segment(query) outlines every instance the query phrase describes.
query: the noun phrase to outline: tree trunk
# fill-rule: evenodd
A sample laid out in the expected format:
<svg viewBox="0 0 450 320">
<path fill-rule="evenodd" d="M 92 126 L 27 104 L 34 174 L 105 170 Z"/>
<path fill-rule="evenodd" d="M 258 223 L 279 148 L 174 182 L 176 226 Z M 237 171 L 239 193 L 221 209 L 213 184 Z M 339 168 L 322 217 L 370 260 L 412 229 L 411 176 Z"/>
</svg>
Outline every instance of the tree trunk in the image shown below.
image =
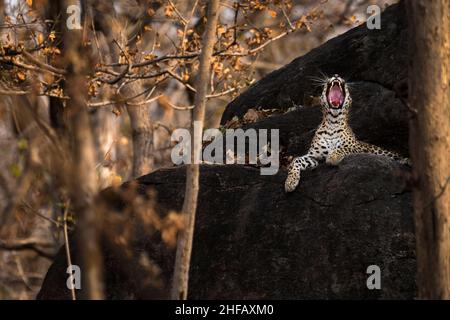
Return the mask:
<svg viewBox="0 0 450 320">
<path fill-rule="evenodd" d="M 70 98 L 67 102 L 67 117 L 73 139 L 71 148 L 72 158 L 71 174 L 68 181 L 73 208 L 77 215 L 77 239 L 80 250 L 78 261 L 81 261 L 82 299 L 103 299 L 102 267 L 102 257 L 99 242 L 98 224 L 99 218 L 99 211 L 95 209 L 94 199 L 98 190 L 95 166 L 95 158 L 94 141 L 86 104 L 87 96 L 86 77 L 92 68 L 89 54 L 82 42 L 83 30 L 72 29 L 68 30 L 64 25 L 63 29 L 64 49 L 64 61 L 67 65 L 66 92 Z M 61 9 L 77 2 L 61 0 Z"/>
<path fill-rule="evenodd" d="M 214 46 L 215 36 L 220 0 L 211 0 L 208 4 L 207 24 L 205 33 L 203 37 L 202 49 L 200 60 L 199 70 L 196 81 L 196 87 L 195 106 L 193 113 L 190 134 L 191 132 L 191 164 L 187 165 L 186 186 L 185 196 L 182 209 L 185 220 L 185 227 L 180 233 L 178 239 L 176 256 L 171 294 L 171 299 L 187 299 L 190 261 L 191 255 L 198 195 L 199 187 L 199 166 L 198 162 L 202 147 L 202 131 L 205 111 L 206 97 L 208 86 L 208 82 L 210 71 L 211 58 Z"/>
<path fill-rule="evenodd" d="M 0 3 L 0 24 L 3 24 L 4 16 L 4 0 L 1 0 Z"/>
<path fill-rule="evenodd" d="M 448 158 L 450 154 L 450 0 L 430 1 L 416 0 L 407 2 L 409 25 L 410 60 L 409 67 L 410 77 L 409 89 L 411 107 L 414 113 L 410 123 L 410 144 L 413 163 L 413 173 L 417 183 L 414 190 L 414 200 L 417 249 L 419 298 L 430 299 L 450 299 L 450 182 L 450 163 Z"/>
<path fill-rule="evenodd" d="M 120 49 L 113 43 L 113 39 L 119 42 L 123 48 L 126 46 L 135 46 L 135 37 L 151 19 L 146 12 L 144 5 L 139 2 L 129 4 L 134 6 L 129 6 L 125 2 L 122 16 L 126 24 L 120 27 L 125 30 L 129 26 L 129 34 L 125 34 L 125 39 L 115 39 L 113 34 L 120 20 L 118 18 L 115 24 L 113 20 L 104 19 L 103 15 L 114 11 L 114 6 L 113 2 L 107 2 L 98 0 L 93 2 L 93 12 L 94 22 L 97 32 L 101 32 L 106 38 L 107 43 L 110 44 L 110 55 L 115 62 L 119 57 Z M 133 158 L 131 178 L 135 178 L 150 173 L 153 168 L 154 159 L 153 140 L 153 124 L 150 117 L 149 103 L 141 106 L 127 106 L 127 112 L 129 116 L 132 136 L 133 150 Z M 126 85 L 122 89 L 123 98 L 135 96 L 140 93 L 141 86 L 138 81 L 133 84 Z M 160 7 L 160 3 L 148 3 L 148 5 L 156 9 Z"/>
<path fill-rule="evenodd" d="M 62 2 L 58 1 L 53 2 L 53 1 L 48 0 L 46 1 L 34 2 L 33 4 L 45 19 L 49 21 L 47 33 L 52 30 L 58 35 L 62 34 L 65 23 L 61 19 L 60 13 L 65 12 L 65 10 Z M 60 136 L 63 136 L 67 130 L 67 126 L 64 106 L 62 100 L 57 97 L 49 97 L 49 117 L 51 126 L 55 129 Z M 63 63 L 59 57 L 54 58 L 48 57 L 47 59 L 49 64 L 62 68 L 61 62 Z M 63 53 L 63 42 L 59 42 L 54 45 Z M 62 89 L 64 90 L 64 80 L 60 84 Z"/>
<path fill-rule="evenodd" d="M 150 104 L 146 104 L 141 106 L 127 106 L 127 112 L 129 116 L 132 133 L 133 153 L 132 177 L 135 178 L 149 173 L 153 170 L 154 162 L 153 122 L 150 116 Z M 152 7 L 154 11 L 158 10 L 161 4 L 157 2 L 153 2 L 137 1 L 137 7 L 129 7 L 125 15 L 130 26 L 127 36 L 127 45 L 131 47 L 135 46 L 137 40 L 136 35 L 140 34 L 145 25 L 150 22 L 153 18 L 146 13 L 146 7 Z M 133 96 L 139 93 L 140 86 L 136 83 L 123 90 L 129 96 Z"/>
<path fill-rule="evenodd" d="M 134 106 L 127 106 L 127 111 L 129 115 L 132 132 L 133 150 L 133 159 L 132 176 L 135 178 L 150 173 L 153 167 L 153 126 L 150 117 L 149 105 L 143 105 L 138 107 Z M 133 92 L 135 91 L 129 90 Z"/>
</svg>

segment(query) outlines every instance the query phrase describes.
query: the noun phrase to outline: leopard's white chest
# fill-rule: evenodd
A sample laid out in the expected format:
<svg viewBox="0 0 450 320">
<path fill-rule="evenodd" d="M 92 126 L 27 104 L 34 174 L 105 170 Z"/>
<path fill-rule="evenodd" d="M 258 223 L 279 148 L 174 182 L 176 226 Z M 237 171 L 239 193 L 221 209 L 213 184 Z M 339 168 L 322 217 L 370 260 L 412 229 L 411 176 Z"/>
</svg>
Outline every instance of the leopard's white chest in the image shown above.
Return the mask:
<svg viewBox="0 0 450 320">
<path fill-rule="evenodd" d="M 348 134 L 347 115 L 340 110 L 335 111 L 331 109 L 324 117 L 323 121 L 319 127 L 316 131 L 315 143 L 318 150 L 322 151 L 323 155 L 327 153 L 323 151 L 328 151 L 328 155 L 329 154 L 339 148 L 344 144 L 347 139 Z"/>
<path fill-rule="evenodd" d="M 323 151 L 327 151 L 330 153 L 335 150 L 342 146 L 343 142 L 343 138 L 341 134 L 339 134 L 326 132 L 324 133 L 319 135 L 317 140 L 317 143 L 322 150 Z"/>
<path fill-rule="evenodd" d="M 338 148 L 342 145 L 343 139 L 339 136 L 335 136 L 337 137 L 330 138 L 326 140 L 328 144 L 329 148 L 330 151 L 334 150 Z"/>
</svg>

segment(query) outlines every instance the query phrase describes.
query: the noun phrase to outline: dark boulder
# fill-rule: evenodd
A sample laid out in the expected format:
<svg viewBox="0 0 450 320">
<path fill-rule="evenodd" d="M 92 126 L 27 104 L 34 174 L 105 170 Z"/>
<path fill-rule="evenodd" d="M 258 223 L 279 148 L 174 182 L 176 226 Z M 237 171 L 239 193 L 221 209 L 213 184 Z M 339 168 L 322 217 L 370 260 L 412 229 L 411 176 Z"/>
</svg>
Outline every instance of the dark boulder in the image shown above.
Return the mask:
<svg viewBox="0 0 450 320">
<path fill-rule="evenodd" d="M 410 192 L 407 185 L 407 174 L 398 164 L 381 156 L 356 155 L 346 158 L 339 167 L 320 166 L 315 171 L 304 172 L 298 191 L 287 195 L 283 191 L 284 174 L 261 176 L 258 169 L 241 166 L 202 166 L 200 194 L 190 280 L 190 299 L 242 299 L 381 298 L 413 298 L 415 293 L 415 267 L 413 221 Z M 147 238 L 147 232 L 137 233 L 132 249 L 134 253 L 146 252 L 153 263 L 161 269 L 160 282 L 142 291 L 135 282 L 142 281 L 138 273 L 132 273 L 136 278 L 132 278 L 124 272 L 120 261 L 124 257 L 105 245 L 105 270 L 108 282 L 108 299 L 163 297 L 170 283 L 174 252 L 163 245 L 159 236 Z M 161 170 L 140 178 L 138 191 L 145 195 L 151 188 L 157 191 L 158 209 L 161 214 L 180 209 L 182 205 L 185 175 L 185 167 Z M 67 276 L 65 254 L 62 250 L 47 275 L 38 299 L 69 298 L 69 292 L 65 286 Z M 368 290 L 366 268 L 375 264 L 381 268 L 382 290 Z M 139 264 L 139 257 L 137 253 L 127 264 Z M 134 223 L 132 218 L 126 223 Z"/>
</svg>

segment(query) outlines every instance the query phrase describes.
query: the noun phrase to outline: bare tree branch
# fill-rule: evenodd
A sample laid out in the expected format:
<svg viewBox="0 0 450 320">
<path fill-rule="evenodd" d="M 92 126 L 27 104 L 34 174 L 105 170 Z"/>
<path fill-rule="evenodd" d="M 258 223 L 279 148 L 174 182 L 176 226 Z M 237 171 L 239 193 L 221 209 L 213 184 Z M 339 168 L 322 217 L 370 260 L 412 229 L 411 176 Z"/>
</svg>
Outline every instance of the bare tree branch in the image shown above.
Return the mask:
<svg viewBox="0 0 450 320">
<path fill-rule="evenodd" d="M 53 248 L 54 244 L 49 242 L 43 241 L 36 239 L 23 239 L 11 241 L 8 241 L 0 239 L 0 249 L 3 250 L 21 251 L 22 250 L 30 250 L 35 252 L 39 255 L 52 260 L 56 254 L 45 249 Z"/>
</svg>

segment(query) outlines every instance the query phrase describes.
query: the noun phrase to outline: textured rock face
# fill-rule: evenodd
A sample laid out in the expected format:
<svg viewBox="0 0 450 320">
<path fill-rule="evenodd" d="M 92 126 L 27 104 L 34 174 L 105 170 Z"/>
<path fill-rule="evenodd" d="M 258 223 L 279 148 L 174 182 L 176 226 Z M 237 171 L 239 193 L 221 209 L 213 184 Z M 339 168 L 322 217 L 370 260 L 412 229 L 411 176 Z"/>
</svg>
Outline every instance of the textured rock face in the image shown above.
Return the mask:
<svg viewBox="0 0 450 320">
<path fill-rule="evenodd" d="M 261 176 L 259 169 L 237 165 L 201 167 L 201 183 L 190 279 L 190 299 L 279 299 L 350 298 L 357 299 L 390 298 L 406 299 L 415 297 L 415 274 L 416 270 L 413 216 L 408 169 L 386 158 L 372 155 L 354 155 L 347 158 L 337 167 L 322 165 L 312 171 L 303 172 L 299 187 L 291 194 L 284 194 L 285 169 L 273 176 Z M 250 108 L 261 106 L 265 108 L 284 107 L 291 100 L 305 105 L 308 96 L 318 91 L 306 77 L 319 69 L 329 74 L 338 73 L 355 79 L 352 89 L 354 103 L 351 115 L 351 124 L 360 139 L 407 154 L 407 112 L 394 91 L 395 84 L 406 79 L 406 29 L 402 5 L 390 7 L 382 16 L 382 30 L 372 32 L 361 26 L 332 40 L 265 78 L 230 104 L 223 116 L 223 124 L 235 115 L 242 116 Z M 107 298 L 166 298 L 174 260 L 174 250 L 163 246 L 159 232 L 148 235 L 132 217 L 122 223 L 137 226 L 133 236 L 131 255 L 126 255 L 109 243 L 104 244 Z M 288 153 L 298 155 L 305 151 L 320 120 L 320 111 L 312 106 L 281 115 L 270 117 L 248 126 L 258 128 L 279 128 L 282 142 Z M 158 214 L 164 215 L 171 211 L 181 209 L 184 193 L 185 167 L 160 170 L 137 180 L 139 193 L 145 194 L 151 190 L 156 190 Z M 66 263 L 62 250 L 49 270 L 38 299 L 70 298 L 66 285 Z M 381 290 L 368 290 L 366 268 L 375 264 L 381 268 Z M 161 273 L 153 279 L 147 280 L 139 268 L 142 252 Z M 125 203 L 111 199 L 111 206 L 120 211 Z M 76 256 L 77 247 L 75 242 L 72 246 Z"/>
<path fill-rule="evenodd" d="M 268 298 L 282 299 L 339 298 L 413 298 L 415 290 L 413 273 L 415 269 L 413 225 L 411 199 L 404 173 L 396 163 L 379 156 L 358 155 L 347 158 L 339 168 L 324 166 L 304 174 L 298 190 L 292 195 L 283 193 L 284 175 L 270 176 L 260 176 L 258 170 L 238 166 L 226 167 L 204 167 L 202 171 L 202 187 L 194 245 L 193 266 L 191 277 L 191 298 L 199 299 Z M 178 176 L 181 187 L 184 176 L 183 169 L 175 169 L 144 177 L 142 183 L 159 186 L 164 191 L 160 201 L 170 203 L 174 198 L 181 207 L 180 189 L 169 192 L 169 184 L 165 182 Z M 366 286 L 366 268 L 374 263 L 382 269 L 382 290 L 368 290 Z"/>
<path fill-rule="evenodd" d="M 190 282 L 190 299 L 226 299 L 243 298 L 247 299 L 376 298 L 413 298 L 415 291 L 414 271 L 415 267 L 413 222 L 410 193 L 407 184 L 407 174 L 398 164 L 380 156 L 356 155 L 344 160 L 339 167 L 320 166 L 315 170 L 304 173 L 297 191 L 287 195 L 283 192 L 284 172 L 274 176 L 261 176 L 258 169 L 241 166 L 203 166 L 201 172 L 201 187 Z M 138 291 L 134 279 L 124 276 L 118 261 L 123 257 L 106 247 L 106 271 L 108 276 L 109 298 L 143 298 L 151 296 L 162 297 L 170 281 L 174 252 L 161 245 L 159 237 L 147 238 L 143 232 L 133 243 L 133 253 L 148 252 L 152 261 L 161 268 L 162 287 L 157 286 L 144 293 Z M 157 191 L 159 212 L 164 213 L 182 206 L 185 175 L 185 167 L 161 170 L 139 179 L 139 189 L 143 194 L 154 187 Z M 61 252 L 48 274 L 39 298 L 59 298 L 67 296 L 64 252 Z M 376 264 L 381 268 L 382 290 L 367 290 L 367 266 Z M 139 264 L 137 254 L 129 264 Z"/>
</svg>

